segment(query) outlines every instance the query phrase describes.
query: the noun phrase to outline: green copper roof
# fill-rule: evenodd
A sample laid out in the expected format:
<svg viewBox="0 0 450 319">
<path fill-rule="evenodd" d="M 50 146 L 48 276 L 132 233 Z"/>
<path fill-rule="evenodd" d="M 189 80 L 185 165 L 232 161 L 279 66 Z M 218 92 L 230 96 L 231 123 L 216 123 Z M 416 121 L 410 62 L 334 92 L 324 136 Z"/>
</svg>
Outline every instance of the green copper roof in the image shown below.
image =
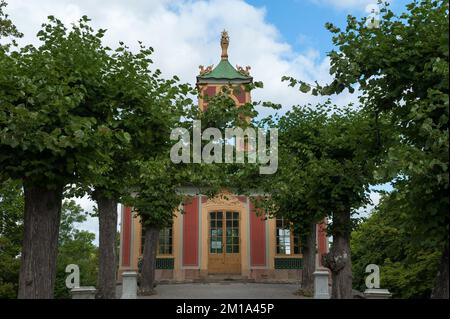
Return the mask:
<svg viewBox="0 0 450 319">
<path fill-rule="evenodd" d="M 251 78 L 250 76 L 246 76 L 240 73 L 230 64 L 228 60 L 224 59 L 222 59 L 218 65 L 209 73 L 202 75 L 198 76 L 198 78 L 203 79 L 226 79 L 230 80 L 235 79 L 241 79 L 246 80 Z"/>
</svg>

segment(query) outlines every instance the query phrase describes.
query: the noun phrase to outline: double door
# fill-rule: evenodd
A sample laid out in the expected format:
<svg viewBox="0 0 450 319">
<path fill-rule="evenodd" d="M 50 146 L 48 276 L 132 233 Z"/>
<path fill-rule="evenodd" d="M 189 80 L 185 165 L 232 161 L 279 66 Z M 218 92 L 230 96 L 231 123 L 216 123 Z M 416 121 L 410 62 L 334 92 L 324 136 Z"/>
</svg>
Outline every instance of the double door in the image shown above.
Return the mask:
<svg viewBox="0 0 450 319">
<path fill-rule="evenodd" d="M 209 228 L 208 249 L 208 272 L 211 274 L 241 274 L 241 269 L 240 225 L 240 216 L 239 212 L 231 211 L 210 211 L 208 217 Z"/>
</svg>

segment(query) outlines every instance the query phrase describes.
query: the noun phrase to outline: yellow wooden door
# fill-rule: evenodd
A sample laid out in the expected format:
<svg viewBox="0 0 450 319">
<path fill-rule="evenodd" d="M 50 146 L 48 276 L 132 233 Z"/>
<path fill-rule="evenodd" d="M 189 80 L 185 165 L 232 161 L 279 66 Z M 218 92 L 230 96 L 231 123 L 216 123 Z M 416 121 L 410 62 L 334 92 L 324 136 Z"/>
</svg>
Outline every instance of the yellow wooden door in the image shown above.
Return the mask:
<svg viewBox="0 0 450 319">
<path fill-rule="evenodd" d="M 208 221 L 209 225 L 208 270 L 209 274 L 240 274 L 241 272 L 240 234 L 240 216 L 239 212 L 227 211 L 215 211 L 209 212 Z"/>
</svg>

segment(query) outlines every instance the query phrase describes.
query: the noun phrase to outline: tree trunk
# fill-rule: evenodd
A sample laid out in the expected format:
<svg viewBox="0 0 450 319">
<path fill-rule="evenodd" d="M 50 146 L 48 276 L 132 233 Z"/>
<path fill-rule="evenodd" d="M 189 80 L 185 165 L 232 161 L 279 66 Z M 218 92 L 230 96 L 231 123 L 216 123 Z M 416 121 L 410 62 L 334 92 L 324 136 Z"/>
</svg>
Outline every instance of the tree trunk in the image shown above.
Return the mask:
<svg viewBox="0 0 450 319">
<path fill-rule="evenodd" d="M 336 229 L 333 233 L 333 243 L 329 253 L 324 256 L 323 261 L 323 265 L 331 270 L 332 276 L 332 291 L 331 298 L 336 299 L 353 299 L 352 288 L 352 270 L 350 244 L 350 227 L 351 223 L 350 214 L 350 210 L 346 211 L 340 211 L 333 215 L 333 229 Z"/>
<path fill-rule="evenodd" d="M 156 259 L 158 239 L 159 237 L 159 228 L 152 226 L 147 226 L 145 229 L 144 247 L 142 264 L 141 277 L 140 293 L 143 295 L 149 295 L 154 293 L 155 279 Z"/>
<path fill-rule="evenodd" d="M 306 237 L 306 241 L 303 246 L 303 262 L 302 285 L 302 290 L 304 295 L 313 295 L 314 287 L 314 278 L 313 274 L 315 270 L 316 266 L 316 224 L 314 223 L 309 226 L 308 233 Z"/>
<path fill-rule="evenodd" d="M 436 299 L 449 299 L 449 247 L 448 242 L 445 246 L 443 254 L 440 263 L 438 272 L 436 278 L 435 285 L 431 294 L 431 298 Z"/>
<path fill-rule="evenodd" d="M 107 197 L 101 192 L 95 192 L 95 199 L 98 205 L 99 225 L 99 267 L 96 298 L 101 299 L 116 299 L 116 245 L 117 223 L 117 201 Z"/>
<path fill-rule="evenodd" d="M 48 299 L 53 298 L 55 280 L 56 278 L 56 261 L 58 249 L 58 236 L 61 216 L 62 196 L 63 187 L 59 186 L 49 190 L 46 186 L 32 186 L 24 185 L 25 210 L 24 215 L 24 231 L 19 281 L 18 299 Z"/>
</svg>

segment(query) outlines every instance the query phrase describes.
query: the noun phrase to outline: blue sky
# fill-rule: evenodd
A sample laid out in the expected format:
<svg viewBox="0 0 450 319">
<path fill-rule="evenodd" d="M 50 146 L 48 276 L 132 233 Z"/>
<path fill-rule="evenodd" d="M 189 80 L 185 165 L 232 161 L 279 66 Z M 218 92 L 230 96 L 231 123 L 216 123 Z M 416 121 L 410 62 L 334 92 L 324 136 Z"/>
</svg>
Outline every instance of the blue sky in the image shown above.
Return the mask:
<svg viewBox="0 0 450 319">
<path fill-rule="evenodd" d="M 376 1 L 358 1 L 363 4 L 345 5 L 346 0 L 342 1 L 343 5 L 339 6 L 331 3 L 339 1 L 290 0 L 276 1 L 252 0 L 246 0 L 246 2 L 256 7 L 264 8 L 266 11 L 266 18 L 268 22 L 276 26 L 281 34 L 283 39 L 292 45 L 295 50 L 300 52 L 312 46 L 319 51 L 322 58 L 333 48 L 331 41 L 331 34 L 325 28 L 325 22 L 331 22 L 341 28 L 346 27 L 346 20 L 348 13 L 358 17 L 363 17 L 367 15 L 366 10 L 366 3 L 376 3 Z M 408 1 L 397 0 L 390 2 L 390 6 L 393 11 L 397 13 L 405 10 L 405 5 Z"/>
<path fill-rule="evenodd" d="M 306 48 L 313 47 L 319 51 L 322 57 L 333 48 L 331 41 L 331 35 L 324 27 L 325 23 L 331 21 L 337 25 L 344 25 L 346 17 L 346 11 L 337 9 L 332 7 L 307 1 L 289 0 L 277 1 L 248 0 L 247 2 L 257 7 L 264 7 L 266 11 L 267 21 L 275 25 L 280 32 L 283 39 L 292 45 L 295 50 L 300 52 Z"/>
</svg>

